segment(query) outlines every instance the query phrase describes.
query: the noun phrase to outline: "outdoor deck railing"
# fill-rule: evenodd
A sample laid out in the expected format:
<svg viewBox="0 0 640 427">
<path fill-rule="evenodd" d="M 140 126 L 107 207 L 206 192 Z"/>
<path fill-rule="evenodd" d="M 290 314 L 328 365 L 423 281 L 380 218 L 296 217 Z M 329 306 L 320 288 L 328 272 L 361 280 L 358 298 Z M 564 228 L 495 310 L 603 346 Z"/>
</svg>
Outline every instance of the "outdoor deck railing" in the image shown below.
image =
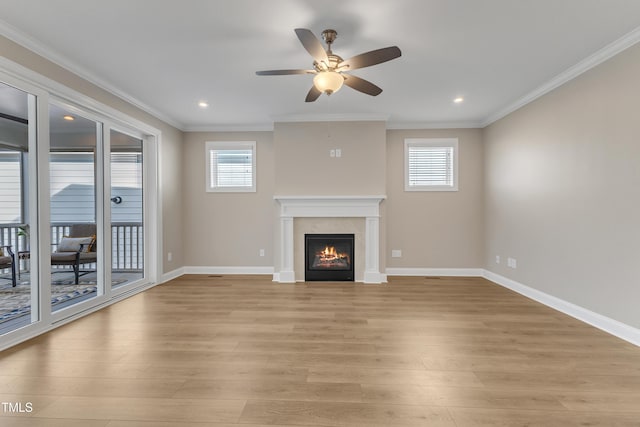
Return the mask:
<svg viewBox="0 0 640 427">
<path fill-rule="evenodd" d="M 122 223 L 112 223 L 111 227 L 112 261 L 112 270 L 123 271 L 143 271 L 144 262 L 143 249 L 144 242 L 143 223 Z M 11 245 L 14 253 L 27 251 L 27 240 L 24 234 L 25 224 L 0 224 L 0 245 Z M 51 223 L 51 233 L 52 251 L 55 251 L 57 244 L 63 236 L 68 235 L 72 223 Z"/>
</svg>

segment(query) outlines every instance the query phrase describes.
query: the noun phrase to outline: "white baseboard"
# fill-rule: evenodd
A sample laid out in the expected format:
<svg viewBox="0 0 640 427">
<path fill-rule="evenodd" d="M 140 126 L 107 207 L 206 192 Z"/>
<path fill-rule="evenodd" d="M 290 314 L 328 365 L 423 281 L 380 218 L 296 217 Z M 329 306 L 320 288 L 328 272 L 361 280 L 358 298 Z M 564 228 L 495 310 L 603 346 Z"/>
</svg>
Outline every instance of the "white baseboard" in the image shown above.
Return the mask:
<svg viewBox="0 0 640 427">
<path fill-rule="evenodd" d="M 441 276 L 464 277 L 483 277 L 484 270 L 480 268 L 387 268 L 385 272 L 387 276 Z"/>
<path fill-rule="evenodd" d="M 484 278 L 536 301 L 586 323 L 635 345 L 640 347 L 640 330 L 631 326 L 589 310 L 520 283 L 487 270 L 484 270 Z"/>
<path fill-rule="evenodd" d="M 164 283 L 179 277 L 185 274 L 184 268 L 182 267 L 163 274 L 162 275 L 160 279 L 160 283 Z"/>
<path fill-rule="evenodd" d="M 184 270 L 184 274 L 217 274 L 240 275 L 273 275 L 274 271 L 274 267 L 262 266 L 187 266 L 183 268 Z"/>
</svg>

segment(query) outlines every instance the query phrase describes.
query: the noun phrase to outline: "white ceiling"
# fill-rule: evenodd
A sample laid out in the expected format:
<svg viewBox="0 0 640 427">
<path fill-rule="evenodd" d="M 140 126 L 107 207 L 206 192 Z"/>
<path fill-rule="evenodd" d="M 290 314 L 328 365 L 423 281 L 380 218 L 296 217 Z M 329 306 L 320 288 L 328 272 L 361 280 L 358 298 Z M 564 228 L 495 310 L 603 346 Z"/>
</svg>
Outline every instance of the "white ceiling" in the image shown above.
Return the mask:
<svg viewBox="0 0 640 427">
<path fill-rule="evenodd" d="M 385 119 L 390 127 L 483 126 L 607 54 L 640 40 L 640 1 L 632 0 L 181 0 L 0 0 L 1 33 L 138 105 L 183 130 L 250 129 L 269 128 L 274 121 L 330 118 Z M 373 98 L 346 87 L 330 97 L 324 95 L 314 103 L 303 102 L 313 80 L 311 75 L 255 76 L 257 69 L 311 68 L 313 60 L 300 44 L 293 30 L 299 27 L 311 29 L 319 38 L 322 29 L 333 28 L 339 33 L 332 50 L 344 58 L 394 44 L 402 49 L 402 58 L 352 73 L 384 88 L 383 94 Z M 199 100 L 209 101 L 209 108 L 202 110 L 196 105 Z M 466 102 L 456 105 L 451 100 L 462 95 Z"/>
</svg>

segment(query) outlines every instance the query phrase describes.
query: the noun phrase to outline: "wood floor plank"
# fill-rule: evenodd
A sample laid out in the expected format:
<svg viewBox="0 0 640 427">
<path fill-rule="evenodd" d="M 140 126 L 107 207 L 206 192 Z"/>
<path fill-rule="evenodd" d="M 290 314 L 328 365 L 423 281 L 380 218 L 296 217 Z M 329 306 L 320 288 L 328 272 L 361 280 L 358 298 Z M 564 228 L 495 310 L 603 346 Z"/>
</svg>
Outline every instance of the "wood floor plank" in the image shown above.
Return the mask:
<svg viewBox="0 0 640 427">
<path fill-rule="evenodd" d="M 168 398 L 173 396 L 183 387 L 185 380 L 181 378 L 176 380 L 164 379 L 106 378 L 64 377 L 52 376 L 48 377 L 14 377 L 13 381 L 4 388 L 8 393 L 30 396 L 44 395 L 59 396 L 72 396 L 83 397 L 87 396 L 98 397 L 119 397 Z"/>
<path fill-rule="evenodd" d="M 484 409 L 468 408 L 451 408 L 450 412 L 457 425 L 467 427 L 512 427 L 516 426 L 539 427 L 581 427 L 585 426 L 596 427 L 638 427 L 640 423 L 636 414 L 608 412 L 571 412 L 523 410 Z"/>
<path fill-rule="evenodd" d="M 303 353 L 275 353 L 271 356 L 270 363 L 277 364 L 282 364 L 299 367 L 324 367 L 345 366 L 385 369 L 403 369 L 420 370 L 425 368 L 421 359 L 418 355 L 390 354 L 364 354 L 342 353 L 319 353 L 305 352 Z"/>
<path fill-rule="evenodd" d="M 205 380 L 197 379 L 186 381 L 182 387 L 173 395 L 177 398 L 192 398 L 258 400 L 276 400 L 361 402 L 362 398 L 361 384 L 338 383 L 318 383 L 296 382 L 286 382 L 279 378 L 269 381 L 255 381 Z"/>
<path fill-rule="evenodd" d="M 479 380 L 473 372 L 443 371 L 412 370 L 394 369 L 357 368 L 355 367 L 341 367 L 325 368 L 319 367 L 309 369 L 308 381 L 313 382 L 345 382 L 365 384 L 404 384 L 428 386 L 429 385 L 436 385 L 466 387 L 483 387 L 483 383 Z"/>
<path fill-rule="evenodd" d="M 216 423 L 184 422 L 159 422 L 155 421 L 151 422 L 145 421 L 121 421 L 110 421 L 106 427 L 239 427 L 240 425 L 236 423 Z M 268 425 L 262 424 L 244 424 L 244 427 L 303 427 L 299 425 L 290 425 L 292 424 L 284 425 L 272 424 Z"/>
<path fill-rule="evenodd" d="M 87 397 L 61 397 L 33 416 L 37 418 L 60 418 L 106 420 L 172 421 L 205 422 L 219 422 L 236 423 L 246 403 L 242 400 L 179 399 L 109 398 L 101 398 L 98 403 L 95 399 Z"/>
<path fill-rule="evenodd" d="M 362 426 L 400 426 L 411 427 L 415 426 L 456 427 L 447 410 L 443 408 L 434 408 L 416 405 L 392 405 L 357 403 L 333 402 L 305 402 L 257 401 L 249 400 L 240 419 L 239 423 L 292 424 L 339 427 Z"/>
<path fill-rule="evenodd" d="M 638 420 L 640 420 L 640 393 L 636 392 L 627 393 L 621 392 L 614 393 L 603 390 L 604 391 L 581 392 L 564 392 L 556 397 L 567 409 L 574 411 L 591 411 L 614 412 L 622 412 L 637 413 Z"/>
<path fill-rule="evenodd" d="M 375 403 L 415 404 L 431 406 L 481 408 L 508 409 L 516 409 L 559 410 L 568 409 L 562 400 L 567 397 L 556 396 L 544 390 L 506 390 L 471 387 L 425 386 L 362 384 L 363 401 Z"/>
<path fill-rule="evenodd" d="M 392 277 L 388 284 L 330 283 L 275 284 L 267 276 L 227 276 L 185 275 L 0 353 L 0 402 L 32 402 L 33 413 L 0 413 L 0 426 L 16 427 L 228 427 L 235 426 L 256 427 L 485 426 L 640 426 L 640 348 L 480 278 Z"/>
<path fill-rule="evenodd" d="M 551 374 L 524 372 L 485 372 L 475 371 L 477 377 L 486 387 L 508 389 L 521 389 L 526 388 L 531 389 L 554 390 L 597 391 L 626 392 L 637 392 L 640 388 L 640 376 L 620 375 L 609 375 L 598 373 L 594 373 L 586 375 L 582 373 L 555 373 Z"/>
<path fill-rule="evenodd" d="M 109 421 L 102 420 L 82 419 L 63 419 L 45 418 L 39 419 L 31 417 L 9 416 L 0 416 L 0 420 L 2 427 L 109 427 Z"/>
</svg>

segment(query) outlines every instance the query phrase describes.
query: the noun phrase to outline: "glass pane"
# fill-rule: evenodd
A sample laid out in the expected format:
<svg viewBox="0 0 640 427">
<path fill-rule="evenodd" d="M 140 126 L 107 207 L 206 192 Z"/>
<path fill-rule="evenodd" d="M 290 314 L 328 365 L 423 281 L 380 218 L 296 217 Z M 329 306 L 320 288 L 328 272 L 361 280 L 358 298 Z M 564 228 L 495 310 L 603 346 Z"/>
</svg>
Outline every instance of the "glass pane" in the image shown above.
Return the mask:
<svg viewBox="0 0 640 427">
<path fill-rule="evenodd" d="M 144 269 L 143 184 L 143 141 L 112 129 L 110 133 L 111 147 L 111 227 L 112 249 L 112 270 L 111 274 L 112 284 L 114 288 L 131 283 L 144 277 Z"/>
<path fill-rule="evenodd" d="M 100 246 L 97 241 L 96 206 L 96 184 L 97 134 L 100 124 L 80 116 L 53 104 L 50 107 L 50 186 L 51 208 L 51 241 L 52 245 L 51 262 L 51 281 L 52 311 L 63 309 L 97 296 L 101 282 L 97 267 L 100 254 Z"/>
<path fill-rule="evenodd" d="M 30 324 L 38 320 L 40 314 L 31 307 L 37 307 L 37 298 L 38 284 L 36 278 L 32 280 L 30 272 L 30 212 L 37 212 L 36 206 L 29 206 L 29 188 L 30 164 L 29 160 L 30 138 L 34 138 L 33 131 L 35 123 L 28 120 L 34 120 L 29 113 L 29 104 L 35 106 L 35 97 L 13 87 L 0 82 L 0 335 Z"/>
</svg>

